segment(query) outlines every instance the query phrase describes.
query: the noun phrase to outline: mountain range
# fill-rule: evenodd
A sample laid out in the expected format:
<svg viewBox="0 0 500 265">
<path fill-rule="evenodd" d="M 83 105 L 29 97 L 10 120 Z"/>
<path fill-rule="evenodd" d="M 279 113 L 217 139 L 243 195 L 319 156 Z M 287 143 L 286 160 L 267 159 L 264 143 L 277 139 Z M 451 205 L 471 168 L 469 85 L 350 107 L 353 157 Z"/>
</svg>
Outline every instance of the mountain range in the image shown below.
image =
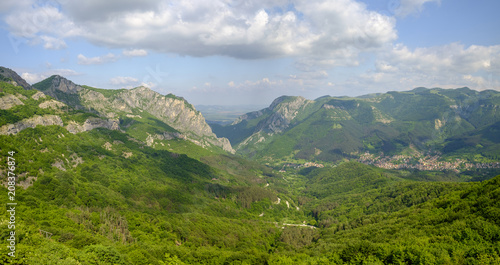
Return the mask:
<svg viewBox="0 0 500 265">
<path fill-rule="evenodd" d="M 184 99 L 171 94 L 161 95 L 146 87 L 112 90 L 79 85 L 61 76 L 52 76 L 31 86 L 12 70 L 0 67 L 0 194 L 0 201 L 11 208 L 0 217 L 0 238 L 11 247 L 0 247 L 0 264 L 359 264 L 498 264 L 500 260 L 500 178 L 498 168 L 499 93 L 495 91 L 476 91 L 465 88 L 455 89 L 419 88 L 406 92 L 391 92 L 354 98 L 325 96 L 314 100 L 287 96 L 279 97 L 267 108 L 242 115 L 230 125 L 207 124 L 203 115 Z M 447 163 L 445 169 L 425 168 L 434 163 Z M 386 165 L 415 165 L 419 167 L 400 167 L 396 170 Z"/>
<path fill-rule="evenodd" d="M 465 153 L 478 155 L 486 161 L 498 161 L 500 114 L 500 93 L 492 90 L 478 92 L 465 87 L 460 89 L 418 88 L 405 92 L 391 92 L 354 97 L 334 97 L 326 96 L 313 100 L 308 100 L 302 97 L 283 96 L 275 100 L 269 107 L 242 115 L 230 125 L 223 126 L 216 124 L 211 125 L 214 132 L 219 136 L 228 138 L 237 152 L 251 157 L 271 160 L 296 159 L 334 162 L 344 159 L 357 159 L 367 152 L 372 154 L 397 155 L 419 152 L 437 152 L 449 157 Z"/>
<path fill-rule="evenodd" d="M 106 127 L 127 131 L 136 128 L 141 123 L 146 123 L 153 117 L 164 123 L 160 125 L 161 129 L 147 134 L 147 141 L 153 143 L 155 139 L 172 138 L 183 138 L 203 147 L 217 147 L 229 152 L 235 153 L 227 139 L 218 138 L 214 135 L 201 114 L 190 104 L 185 100 L 170 94 L 165 96 L 159 94 L 146 87 L 139 87 L 129 90 L 107 90 L 77 85 L 63 77 L 55 75 L 33 85 L 34 88 L 55 99 L 52 104 L 58 105 L 54 108 L 63 108 L 64 105 L 73 107 L 77 110 L 84 110 L 99 117 L 102 120 L 91 119 L 87 120 L 84 125 L 93 123 L 114 124 Z M 4 68 L 5 78 L 18 75 Z M 71 122 L 66 128 L 79 127 Z"/>
</svg>

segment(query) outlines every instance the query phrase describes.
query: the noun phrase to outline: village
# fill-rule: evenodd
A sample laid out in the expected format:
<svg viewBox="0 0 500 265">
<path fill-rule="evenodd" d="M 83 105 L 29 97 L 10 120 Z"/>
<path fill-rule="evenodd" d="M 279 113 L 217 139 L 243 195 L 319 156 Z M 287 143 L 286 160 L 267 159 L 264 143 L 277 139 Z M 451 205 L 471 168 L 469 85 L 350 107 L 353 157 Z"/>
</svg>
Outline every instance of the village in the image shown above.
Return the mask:
<svg viewBox="0 0 500 265">
<path fill-rule="evenodd" d="M 456 158 L 455 160 L 447 161 L 442 161 L 439 153 L 435 152 L 424 155 L 418 152 L 413 155 L 404 155 L 384 156 L 384 154 L 375 155 L 368 152 L 361 154 L 357 161 L 369 165 L 373 165 L 380 168 L 389 169 L 415 169 L 423 171 L 439 171 L 450 170 L 458 173 L 465 170 L 478 169 L 500 169 L 500 162 L 476 163 L 463 159 Z M 281 170 L 278 172 L 286 172 L 286 168 L 293 168 L 298 169 L 302 168 L 315 167 L 322 168 L 326 166 L 320 163 L 312 162 L 307 162 L 303 164 L 297 163 L 287 163 L 283 164 Z"/>
<path fill-rule="evenodd" d="M 439 171 L 446 170 L 451 170 L 457 172 L 464 170 L 477 169 L 487 169 L 500 168 L 500 162 L 480 163 L 475 163 L 462 159 L 457 158 L 457 159 L 450 161 L 440 161 L 441 156 L 437 153 L 417 156 L 403 155 L 385 156 L 382 154 L 378 156 L 366 152 L 361 155 L 358 161 L 365 164 L 374 165 L 381 168 L 388 169 L 415 169 L 428 171 L 431 170 Z"/>
</svg>

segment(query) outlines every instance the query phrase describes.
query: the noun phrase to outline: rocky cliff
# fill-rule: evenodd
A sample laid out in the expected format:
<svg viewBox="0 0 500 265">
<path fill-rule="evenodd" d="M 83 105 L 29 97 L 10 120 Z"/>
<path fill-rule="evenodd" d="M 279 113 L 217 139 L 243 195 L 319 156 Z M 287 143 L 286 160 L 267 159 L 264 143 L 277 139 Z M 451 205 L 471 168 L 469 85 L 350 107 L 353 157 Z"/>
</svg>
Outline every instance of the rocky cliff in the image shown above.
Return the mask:
<svg viewBox="0 0 500 265">
<path fill-rule="evenodd" d="M 9 94 L 1 97 L 0 98 L 0 109 L 6 110 L 4 109 L 9 109 L 17 105 L 24 105 L 24 104 L 19 98 L 14 95 Z"/>
<path fill-rule="evenodd" d="M 133 89 L 121 91 L 109 97 L 105 97 L 102 93 L 88 89 L 81 91 L 80 96 L 85 107 L 96 110 L 102 115 L 110 118 L 119 116 L 119 112 L 123 112 L 127 114 L 132 114 L 133 110 L 145 111 L 182 133 L 187 139 L 203 147 L 214 145 L 222 148 L 226 151 L 234 153 L 234 151 L 226 138 L 217 138 L 209 126 L 200 112 L 196 110 L 193 106 L 183 99 L 172 95 L 164 96 L 146 87 L 138 87 Z"/>
<path fill-rule="evenodd" d="M 5 135 L 16 134 L 25 129 L 30 128 L 34 128 L 39 125 L 42 126 L 48 126 L 52 125 L 63 126 L 63 122 L 61 118 L 56 115 L 46 115 L 42 116 L 37 115 L 12 124 L 8 124 L 0 127 L 0 135 Z"/>
<path fill-rule="evenodd" d="M 264 117 L 262 121 L 256 127 L 255 133 L 262 131 L 269 133 L 278 133 L 282 132 L 290 126 L 290 124 L 300 111 L 304 109 L 308 105 L 314 103 L 314 101 L 308 100 L 302 97 L 281 96 L 273 101 L 269 107 L 265 109 L 245 114 L 239 117 L 232 125 L 235 125 L 241 122 L 259 118 L 264 115 L 268 114 L 268 117 Z"/>
<path fill-rule="evenodd" d="M 78 85 L 67 79 L 58 75 L 54 75 L 40 82 L 33 85 L 34 88 L 41 91 L 45 94 L 54 98 L 76 109 L 83 109 L 85 108 L 81 103 L 79 96 L 79 92 L 85 90 L 83 86 Z"/>
<path fill-rule="evenodd" d="M 0 81 L 6 81 L 16 86 L 20 86 L 27 90 L 28 90 L 32 89 L 31 85 L 30 85 L 14 71 L 8 68 L 2 67 L 0 65 Z"/>
<path fill-rule="evenodd" d="M 104 128 L 112 130 L 118 130 L 120 129 L 119 124 L 119 120 L 117 119 L 111 119 L 105 120 L 97 118 L 90 118 L 85 121 L 83 125 L 81 125 L 75 122 L 70 122 L 66 127 L 67 130 L 72 133 L 76 133 L 93 130 L 93 129 L 98 128 Z"/>
<path fill-rule="evenodd" d="M 58 75 L 54 75 L 38 83 L 35 87 L 36 88 L 42 91 L 47 95 L 54 97 L 57 97 L 57 92 L 63 92 L 69 94 L 77 94 L 84 89 L 82 86 L 78 85 L 67 79 Z"/>
<path fill-rule="evenodd" d="M 97 89 L 89 87 L 77 85 L 61 76 L 54 76 L 34 85 L 34 87 L 55 98 L 73 107 L 92 111 L 108 119 L 119 121 L 118 119 L 124 117 L 130 117 L 138 112 L 147 112 L 178 131 L 185 139 L 189 140 L 202 147 L 217 146 L 228 152 L 234 153 L 234 151 L 226 138 L 217 138 L 205 120 L 201 113 L 185 100 L 181 98 L 171 95 L 162 95 L 146 87 L 138 87 L 133 89 L 111 90 Z M 73 124 L 70 129 L 77 131 L 83 129 Z"/>
<path fill-rule="evenodd" d="M 308 100 L 302 97 L 283 96 L 274 100 L 269 107 L 258 111 L 248 113 L 241 116 L 229 126 L 236 130 L 240 130 L 242 126 L 244 131 L 249 129 L 246 124 L 253 123 L 258 119 L 258 122 L 253 129 L 253 133 L 237 145 L 236 149 L 240 150 L 252 145 L 266 142 L 273 135 L 282 133 L 289 128 L 300 113 L 304 113 L 306 108 L 309 106 L 314 105 L 314 101 Z"/>
<path fill-rule="evenodd" d="M 259 130 L 263 129 L 275 133 L 280 133 L 289 127 L 292 121 L 302 109 L 303 109 L 309 104 L 314 102 L 306 99 L 302 97 L 295 97 L 283 96 L 278 98 L 273 101 L 269 108 L 273 113 L 265 122 L 261 124 Z"/>
<path fill-rule="evenodd" d="M 16 134 L 25 129 L 30 128 L 34 128 L 37 126 L 49 126 L 54 125 L 63 127 L 64 125 L 62 120 L 60 116 L 56 115 L 37 115 L 12 124 L 8 124 L 0 127 L 0 135 L 9 135 Z M 68 125 L 65 127 L 69 132 L 74 134 L 87 131 L 98 128 L 104 128 L 112 130 L 119 130 L 119 121 L 110 119 L 111 120 L 104 120 L 97 118 L 89 118 L 81 125 L 71 120 Z"/>
</svg>

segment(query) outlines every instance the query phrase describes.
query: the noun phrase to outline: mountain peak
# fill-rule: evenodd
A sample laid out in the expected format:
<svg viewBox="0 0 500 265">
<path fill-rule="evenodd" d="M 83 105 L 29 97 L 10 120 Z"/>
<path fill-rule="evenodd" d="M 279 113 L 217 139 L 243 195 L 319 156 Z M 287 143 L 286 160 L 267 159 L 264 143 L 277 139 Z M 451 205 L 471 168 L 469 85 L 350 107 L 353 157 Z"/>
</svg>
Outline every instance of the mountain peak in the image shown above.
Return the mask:
<svg viewBox="0 0 500 265">
<path fill-rule="evenodd" d="M 21 77 L 14 71 L 8 68 L 0 66 L 0 81 L 9 81 L 14 85 L 23 87 L 25 90 L 29 90 L 33 89 L 31 85 L 30 85 Z"/>
<path fill-rule="evenodd" d="M 271 110 L 273 110 L 282 103 L 286 103 L 291 102 L 298 101 L 302 102 L 306 100 L 304 97 L 300 96 L 288 96 L 284 95 L 277 98 L 272 102 L 268 108 Z"/>
<path fill-rule="evenodd" d="M 428 88 L 422 87 L 417 87 L 413 89 L 409 92 L 420 93 L 425 92 L 429 90 Z"/>
<path fill-rule="evenodd" d="M 82 87 L 69 80 L 62 76 L 58 75 L 52 75 L 52 76 L 33 85 L 33 87 L 44 92 L 44 93 L 57 98 L 55 93 L 60 92 L 71 94 L 76 94 L 83 89 Z"/>
</svg>

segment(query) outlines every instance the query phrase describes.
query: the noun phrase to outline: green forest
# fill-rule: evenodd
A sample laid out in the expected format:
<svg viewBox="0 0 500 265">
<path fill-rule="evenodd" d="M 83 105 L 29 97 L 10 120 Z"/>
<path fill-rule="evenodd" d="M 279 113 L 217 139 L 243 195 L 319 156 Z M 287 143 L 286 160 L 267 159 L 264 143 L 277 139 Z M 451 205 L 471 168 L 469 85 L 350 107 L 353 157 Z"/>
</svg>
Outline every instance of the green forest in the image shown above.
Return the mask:
<svg viewBox="0 0 500 265">
<path fill-rule="evenodd" d="M 481 178 L 449 171 L 390 170 L 360 163 L 352 159 L 340 159 L 323 167 L 290 167 L 285 171 L 283 167 L 239 155 L 233 155 L 216 148 L 205 148 L 183 139 L 160 139 L 150 146 L 145 143 L 146 135 L 163 131 L 176 132 L 174 128 L 145 113 L 140 117 L 120 118 L 120 130 L 98 128 L 73 134 L 64 127 L 71 122 L 82 124 L 90 117 L 97 118 L 99 113 L 66 107 L 58 108 L 41 108 L 41 103 L 55 99 L 50 97 L 32 98 L 36 91 L 13 85 L 6 80 L 0 82 L 0 99 L 13 95 L 23 103 L 0 111 L 0 129 L 35 116 L 59 115 L 64 126 L 55 125 L 28 127 L 15 134 L 0 134 L 0 173 L 2 180 L 0 201 L 7 206 L 0 218 L 1 264 L 154 264 L 447 264 L 500 264 L 500 177 L 493 171 L 487 171 Z M 490 125 L 469 131 L 470 139 L 485 134 L 484 146 L 492 146 L 497 142 L 496 127 Z M 343 122 L 341 126 L 354 128 L 366 118 L 360 112 L 353 122 Z M 275 138 L 273 143 L 284 148 L 272 150 L 274 154 L 287 151 L 286 140 Z M 318 138 L 329 133 L 320 126 L 307 137 Z M 442 141 L 443 146 L 454 141 L 470 141 L 464 136 L 453 136 Z M 348 110 L 354 102 L 345 101 L 328 104 L 344 104 Z M 15 237 L 15 251 L 9 248 L 11 237 Z M 498 155 L 498 150 L 488 149 L 487 155 Z M 328 114 L 324 111 L 314 113 L 315 118 Z M 16 186 L 10 185 L 10 177 L 15 175 Z M 297 125 L 295 132 L 307 133 Z M 49 88 L 50 79 L 41 84 Z M 15 207 L 15 224 L 11 217 Z M 109 90 L 105 96 L 112 96 L 114 92 Z"/>
</svg>

